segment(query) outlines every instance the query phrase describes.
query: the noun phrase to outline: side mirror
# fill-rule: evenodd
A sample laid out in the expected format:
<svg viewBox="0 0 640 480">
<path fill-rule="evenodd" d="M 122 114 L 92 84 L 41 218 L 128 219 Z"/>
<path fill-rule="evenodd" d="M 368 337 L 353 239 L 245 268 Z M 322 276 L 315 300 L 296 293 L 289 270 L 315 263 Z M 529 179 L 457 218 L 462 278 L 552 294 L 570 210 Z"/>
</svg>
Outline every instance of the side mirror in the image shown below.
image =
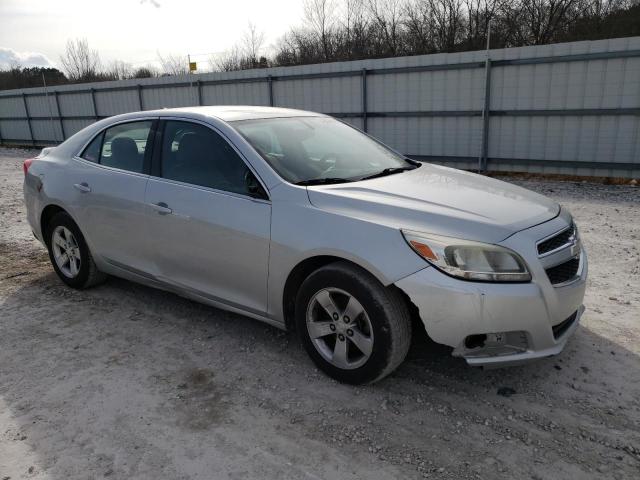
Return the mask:
<svg viewBox="0 0 640 480">
<path fill-rule="evenodd" d="M 245 173 L 244 178 L 247 191 L 251 197 L 263 199 L 269 199 L 261 184 L 256 178 L 251 171 L 247 170 Z"/>
</svg>

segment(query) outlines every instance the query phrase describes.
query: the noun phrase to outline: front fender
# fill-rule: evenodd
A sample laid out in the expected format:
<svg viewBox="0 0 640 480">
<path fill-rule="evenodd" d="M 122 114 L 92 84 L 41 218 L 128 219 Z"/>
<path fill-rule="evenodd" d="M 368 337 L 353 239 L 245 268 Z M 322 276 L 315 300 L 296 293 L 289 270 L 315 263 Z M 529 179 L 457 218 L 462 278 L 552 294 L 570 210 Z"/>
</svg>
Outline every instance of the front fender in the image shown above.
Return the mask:
<svg viewBox="0 0 640 480">
<path fill-rule="evenodd" d="M 274 201 L 272 212 L 272 232 L 268 282 L 269 294 L 269 315 L 277 321 L 284 321 L 283 303 L 284 287 L 288 276 L 299 263 L 310 258 L 320 256 L 331 256 L 347 260 L 363 268 L 373 275 L 384 285 L 389 285 L 426 267 L 425 262 L 409 248 L 398 228 L 377 224 L 373 222 L 321 210 L 309 204 L 287 203 Z"/>
</svg>

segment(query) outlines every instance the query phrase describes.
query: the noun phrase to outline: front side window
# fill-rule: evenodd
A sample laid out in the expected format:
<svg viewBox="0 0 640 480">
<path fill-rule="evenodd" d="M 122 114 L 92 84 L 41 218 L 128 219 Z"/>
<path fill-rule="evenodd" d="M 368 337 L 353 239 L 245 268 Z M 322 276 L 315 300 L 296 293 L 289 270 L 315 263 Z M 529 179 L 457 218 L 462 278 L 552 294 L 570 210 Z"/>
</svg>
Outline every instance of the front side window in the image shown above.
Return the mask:
<svg viewBox="0 0 640 480">
<path fill-rule="evenodd" d="M 353 128 L 332 118 L 322 117 L 290 117 L 265 119 L 236 121 L 232 124 L 249 142 L 272 167 L 279 175 L 290 182 L 302 184 L 315 181 L 357 181 L 369 176 L 416 168 L 415 164 L 409 162 L 401 156 Z"/>
<path fill-rule="evenodd" d="M 104 139 L 100 153 L 99 164 L 128 171 L 142 173 L 144 166 L 144 159 L 147 146 L 151 144 L 149 139 L 152 125 L 152 120 L 121 124 L 108 128 L 104 133 Z"/>
<path fill-rule="evenodd" d="M 164 128 L 161 156 L 161 174 L 163 178 L 245 195 L 253 195 L 251 183 L 255 179 L 244 162 L 224 138 L 206 126 L 199 124 L 181 121 L 167 121 Z"/>
</svg>

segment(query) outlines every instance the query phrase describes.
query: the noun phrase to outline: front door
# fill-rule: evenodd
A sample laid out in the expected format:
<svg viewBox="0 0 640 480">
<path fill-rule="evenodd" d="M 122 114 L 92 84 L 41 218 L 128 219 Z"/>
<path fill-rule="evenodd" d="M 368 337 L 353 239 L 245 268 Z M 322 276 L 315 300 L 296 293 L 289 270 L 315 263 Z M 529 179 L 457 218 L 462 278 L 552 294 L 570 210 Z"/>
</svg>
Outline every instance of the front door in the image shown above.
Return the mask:
<svg viewBox="0 0 640 480">
<path fill-rule="evenodd" d="M 153 160 L 158 162 L 157 175 L 150 177 L 144 200 L 150 208 L 148 222 L 148 238 L 153 247 L 153 256 L 161 279 L 186 290 L 222 303 L 258 314 L 265 314 L 267 309 L 267 285 L 270 233 L 271 205 L 262 189 L 255 190 L 256 178 L 235 149 L 218 133 L 206 125 L 192 122 L 170 120 L 163 123 L 161 145 Z"/>
</svg>

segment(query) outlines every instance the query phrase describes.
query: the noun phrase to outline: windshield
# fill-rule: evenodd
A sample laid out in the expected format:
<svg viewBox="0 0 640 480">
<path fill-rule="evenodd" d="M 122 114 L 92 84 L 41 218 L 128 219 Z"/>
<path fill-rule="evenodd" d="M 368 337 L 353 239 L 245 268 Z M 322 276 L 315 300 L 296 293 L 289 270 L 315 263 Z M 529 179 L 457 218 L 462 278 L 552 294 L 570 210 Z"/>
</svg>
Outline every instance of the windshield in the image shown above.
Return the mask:
<svg viewBox="0 0 640 480">
<path fill-rule="evenodd" d="M 232 124 L 249 142 L 272 167 L 278 174 L 291 183 L 303 184 L 320 183 L 338 183 L 342 181 L 354 181 L 369 177 L 415 168 L 415 165 L 357 130 L 333 118 L 321 117 L 289 117 L 238 121 Z"/>
</svg>

